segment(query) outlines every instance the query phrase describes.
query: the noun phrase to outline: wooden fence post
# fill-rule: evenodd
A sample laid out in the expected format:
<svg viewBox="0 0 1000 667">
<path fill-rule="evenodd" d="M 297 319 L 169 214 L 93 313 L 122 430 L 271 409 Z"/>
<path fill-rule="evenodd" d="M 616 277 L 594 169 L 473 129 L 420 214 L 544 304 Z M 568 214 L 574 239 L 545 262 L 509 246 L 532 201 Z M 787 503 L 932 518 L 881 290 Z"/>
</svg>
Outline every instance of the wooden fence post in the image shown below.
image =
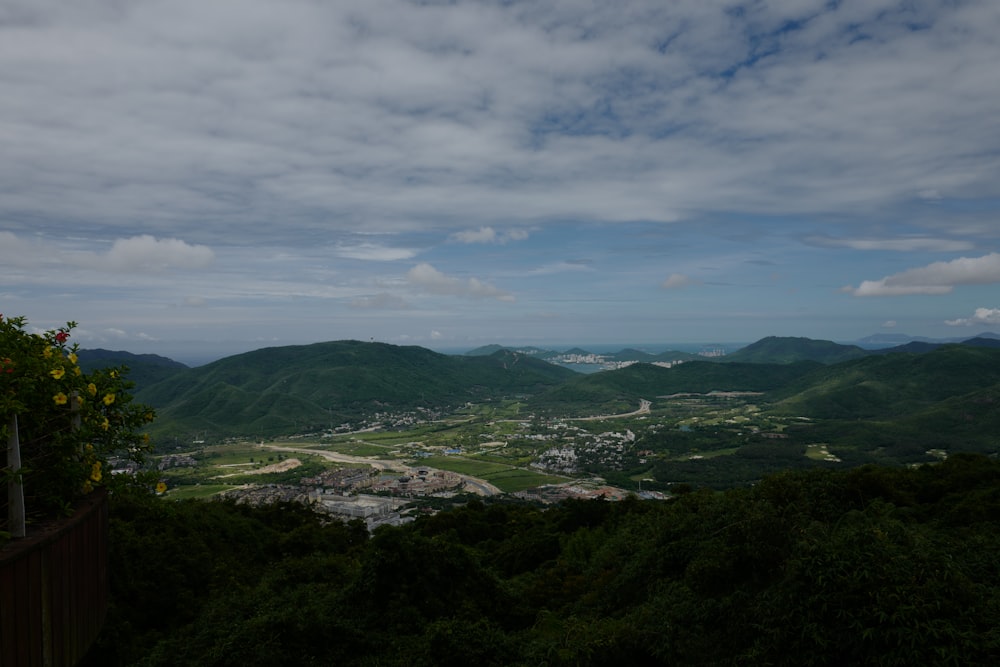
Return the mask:
<svg viewBox="0 0 1000 667">
<path fill-rule="evenodd" d="M 20 477 L 21 462 L 17 418 L 16 414 L 11 417 L 7 449 L 7 463 L 12 473 L 8 483 L 8 520 L 11 536 L 17 538 L 25 537 L 25 509 L 22 483 Z"/>
</svg>

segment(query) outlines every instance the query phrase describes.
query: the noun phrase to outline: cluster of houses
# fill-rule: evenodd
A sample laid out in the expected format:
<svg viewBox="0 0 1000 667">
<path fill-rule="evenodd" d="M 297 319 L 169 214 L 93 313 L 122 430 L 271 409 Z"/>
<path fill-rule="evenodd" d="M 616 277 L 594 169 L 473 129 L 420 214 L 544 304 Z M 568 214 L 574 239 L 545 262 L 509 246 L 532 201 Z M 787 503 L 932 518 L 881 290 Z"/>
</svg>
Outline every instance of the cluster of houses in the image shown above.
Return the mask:
<svg viewBox="0 0 1000 667">
<path fill-rule="evenodd" d="M 421 407 L 417 407 L 414 411 L 396 412 L 376 412 L 367 418 L 355 423 L 345 422 L 320 435 L 324 437 L 331 437 L 335 435 L 361 431 L 384 430 L 401 430 L 441 418 L 442 413 L 438 410 Z"/>
<path fill-rule="evenodd" d="M 636 440 L 635 434 L 630 430 L 623 432 L 607 432 L 594 435 L 580 429 L 574 429 L 577 431 L 572 443 L 550 448 L 540 454 L 531 465 L 539 469 L 566 474 L 578 473 L 583 465 L 593 463 L 612 469 L 623 469 L 626 455 L 632 448 Z"/>
<path fill-rule="evenodd" d="M 327 493 L 335 493 L 342 494 L 355 492 L 372 487 L 378 478 L 378 470 L 365 468 L 343 468 L 345 469 L 326 470 L 315 476 L 300 479 L 300 485 L 326 490 Z"/>
<path fill-rule="evenodd" d="M 199 464 L 191 455 L 185 454 L 170 454 L 160 458 L 157 463 L 157 469 L 161 471 L 172 468 L 183 467 L 195 467 Z"/>
<path fill-rule="evenodd" d="M 381 479 L 372 486 L 373 490 L 380 491 L 388 491 L 396 495 L 411 496 L 424 496 L 459 489 L 465 484 L 461 476 L 456 473 L 447 471 L 418 468 L 410 474 Z"/>
</svg>

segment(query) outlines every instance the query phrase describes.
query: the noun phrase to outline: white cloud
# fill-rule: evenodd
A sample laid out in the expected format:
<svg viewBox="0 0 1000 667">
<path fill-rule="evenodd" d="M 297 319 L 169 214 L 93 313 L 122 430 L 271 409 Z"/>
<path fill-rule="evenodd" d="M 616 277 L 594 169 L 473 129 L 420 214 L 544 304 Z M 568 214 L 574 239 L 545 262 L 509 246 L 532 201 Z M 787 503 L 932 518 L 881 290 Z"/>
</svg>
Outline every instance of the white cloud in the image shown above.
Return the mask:
<svg viewBox="0 0 1000 667">
<path fill-rule="evenodd" d="M 101 271 L 123 272 L 146 271 L 162 271 L 168 269 L 191 269 L 207 267 L 214 259 L 214 252 L 205 245 L 191 245 L 182 240 L 174 238 L 158 239 L 150 235 L 141 235 L 125 239 L 117 239 L 107 253 L 94 255 L 82 254 L 78 256 L 77 261 L 79 265 Z"/>
<path fill-rule="evenodd" d="M 968 258 L 964 257 L 949 261 L 936 262 L 926 266 L 912 269 L 877 280 L 864 281 L 857 288 L 847 287 L 843 290 L 857 296 L 939 295 L 951 293 L 955 286 L 1000 283 L 1000 253 L 991 253 L 977 258 Z"/>
<path fill-rule="evenodd" d="M 568 272 L 593 271 L 592 262 L 588 260 L 566 260 L 548 264 L 525 271 L 525 275 L 531 275 L 535 276 L 542 275 L 550 275 Z"/>
<path fill-rule="evenodd" d="M 36 238 L 25 240 L 9 232 L 0 232 L 0 258 L 5 264 L 22 267 L 41 266 L 52 264 L 67 265 L 102 273 L 153 273 L 171 269 L 193 269 L 204 268 L 213 262 L 215 254 L 208 246 L 194 245 L 175 238 L 158 239 L 150 235 L 143 235 L 116 239 L 108 251 L 81 250 L 54 240 Z"/>
<path fill-rule="evenodd" d="M 107 254 L 100 258 L 100 266 L 115 271 L 162 271 L 168 269 L 200 269 L 210 265 L 215 258 L 215 254 L 210 247 L 199 245 L 192 245 L 179 239 L 159 239 L 146 234 L 129 238 L 116 240 Z"/>
<path fill-rule="evenodd" d="M 407 279 L 410 285 L 432 294 L 466 297 L 471 298 L 490 298 L 508 302 L 514 301 L 513 295 L 475 278 L 469 278 L 464 281 L 460 279 L 446 275 L 427 263 L 421 263 L 411 269 L 407 274 Z"/>
<path fill-rule="evenodd" d="M 700 284 L 701 282 L 684 274 L 677 273 L 673 273 L 664 280 L 661 284 L 661 288 L 666 289 L 679 289 L 694 285 Z"/>
<path fill-rule="evenodd" d="M 414 249 L 389 247 L 370 243 L 363 243 L 355 245 L 337 245 L 334 252 L 337 256 L 352 259 L 376 261 L 393 261 L 411 259 L 418 253 Z"/>
<path fill-rule="evenodd" d="M 986 325 L 1000 325 L 1000 308 L 977 308 L 972 317 L 952 320 L 946 320 L 945 324 L 949 326 L 963 326 Z"/>
<path fill-rule="evenodd" d="M 858 250 L 883 250 L 905 252 L 925 251 L 932 252 L 956 252 L 974 249 L 974 244 L 968 241 L 927 237 L 904 236 L 897 238 L 835 238 L 827 236 L 812 236 L 805 239 L 806 243 L 826 247 L 840 247 Z"/>
<path fill-rule="evenodd" d="M 0 231 L 0 260 L 5 266 L 30 267 L 38 261 L 47 259 L 46 249 L 40 243 L 23 240 L 11 232 Z"/>
<path fill-rule="evenodd" d="M 482 227 L 477 230 L 465 230 L 454 233 L 451 237 L 454 240 L 463 243 L 492 243 L 496 241 L 497 235 L 495 231 L 492 227 Z"/>
<path fill-rule="evenodd" d="M 453 233 L 450 237 L 451 240 L 466 244 L 481 243 L 490 243 L 505 244 L 510 241 L 521 241 L 529 238 L 529 232 L 522 229 L 514 229 L 501 232 L 497 232 L 491 226 L 483 226 L 478 229 L 472 230 L 464 230 Z"/>
<path fill-rule="evenodd" d="M 412 306 L 406 301 L 398 296 L 387 293 L 380 293 L 375 295 L 359 297 L 350 302 L 350 307 L 358 309 L 389 310 L 409 309 Z"/>
<path fill-rule="evenodd" d="M 888 329 L 895 328 L 897 325 L 897 321 L 893 320 L 888 320 L 882 324 L 882 328 L 886 328 Z"/>
</svg>

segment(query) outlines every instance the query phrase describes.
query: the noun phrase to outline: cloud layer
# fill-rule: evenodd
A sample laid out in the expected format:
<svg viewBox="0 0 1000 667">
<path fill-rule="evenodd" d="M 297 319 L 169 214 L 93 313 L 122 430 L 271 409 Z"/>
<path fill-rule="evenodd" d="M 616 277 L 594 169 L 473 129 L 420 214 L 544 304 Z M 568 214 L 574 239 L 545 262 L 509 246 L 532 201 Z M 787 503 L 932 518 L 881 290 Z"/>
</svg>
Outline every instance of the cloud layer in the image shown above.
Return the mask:
<svg viewBox="0 0 1000 667">
<path fill-rule="evenodd" d="M 407 274 L 408 283 L 415 288 L 426 293 L 438 295 L 457 296 L 480 299 L 486 298 L 510 302 L 514 301 L 513 295 L 472 277 L 465 280 L 446 275 L 427 263 L 421 263 L 411 269 Z"/>
<path fill-rule="evenodd" d="M 771 2 L 729 12 L 711 3 L 635 1 L 617 9 L 596 1 L 576 4 L 503 2 L 418 3 L 399 0 L 356 4 L 238 0 L 122 3 L 94 0 L 78 4 L 9 2 L 0 32 L 0 129 L 5 148 L 1 218 L 76 220 L 143 229 L 172 220 L 192 242 L 209 242 L 252 221 L 282 223 L 253 229 L 255 235 L 276 236 L 284 225 L 394 230 L 420 223 L 475 227 L 459 236 L 488 235 L 505 221 L 576 218 L 601 221 L 678 220 L 697 210 L 785 213 L 825 212 L 833 208 L 872 211 L 904 200 L 989 195 L 999 138 L 995 35 L 1000 25 L 993 3 Z"/>
<path fill-rule="evenodd" d="M 945 321 L 947 325 L 952 326 L 994 325 L 1000 325 L 1000 308 L 977 308 L 972 317 Z"/>
<path fill-rule="evenodd" d="M 978 258 L 961 257 L 956 260 L 936 262 L 924 267 L 912 269 L 877 280 L 863 282 L 856 288 L 846 288 L 856 296 L 940 295 L 949 293 L 958 285 L 978 285 L 1000 283 L 1000 253 L 992 253 Z"/>
<path fill-rule="evenodd" d="M 1000 4 L 990 0 L 787 0 L 723 4 L 692 0 L 557 1 L 493 0 L 336 2 L 252 0 L 78 0 L 7 0 L 0 9 L 0 308 L 52 326 L 73 317 L 97 332 L 120 331 L 127 341 L 217 339 L 230 352 L 234 333 L 270 343 L 331 337 L 440 342 L 643 339 L 751 338 L 766 335 L 862 336 L 892 320 L 900 330 L 930 334 L 990 304 L 1000 254 Z M 844 295 L 908 297 L 869 301 Z"/>
</svg>

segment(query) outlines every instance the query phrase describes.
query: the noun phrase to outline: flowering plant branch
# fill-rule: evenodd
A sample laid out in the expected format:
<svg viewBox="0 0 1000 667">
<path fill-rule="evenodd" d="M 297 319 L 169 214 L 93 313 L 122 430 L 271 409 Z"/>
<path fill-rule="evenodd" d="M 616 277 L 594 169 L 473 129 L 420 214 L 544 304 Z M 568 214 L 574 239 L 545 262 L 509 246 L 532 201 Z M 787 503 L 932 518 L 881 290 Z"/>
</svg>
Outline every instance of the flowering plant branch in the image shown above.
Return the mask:
<svg viewBox="0 0 1000 667">
<path fill-rule="evenodd" d="M 148 436 L 139 433 L 139 429 L 154 418 L 153 410 L 134 402 L 129 391 L 134 384 L 125 379 L 126 367 L 83 372 L 78 362 L 78 345 L 68 342 L 76 322 L 70 322 L 64 327 L 38 334 L 25 331 L 26 321 L 23 317 L 6 318 L 0 315 L 0 441 L 7 442 L 16 427 L 24 468 L 15 472 L 4 460 L 3 478 L 15 476 L 22 482 L 31 513 L 43 515 L 68 511 L 73 499 L 109 482 L 108 461 L 114 456 L 140 463 L 148 448 Z"/>
</svg>

